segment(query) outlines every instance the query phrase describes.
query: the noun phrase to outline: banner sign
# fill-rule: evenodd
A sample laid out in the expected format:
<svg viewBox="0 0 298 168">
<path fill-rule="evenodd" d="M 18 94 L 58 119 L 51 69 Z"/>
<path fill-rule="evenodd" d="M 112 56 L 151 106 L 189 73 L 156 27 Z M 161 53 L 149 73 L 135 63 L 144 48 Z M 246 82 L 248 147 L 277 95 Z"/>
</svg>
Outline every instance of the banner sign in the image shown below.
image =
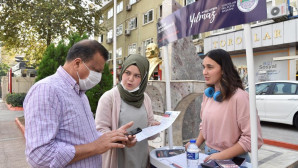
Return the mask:
<svg viewBox="0 0 298 168">
<path fill-rule="evenodd" d="M 161 20 L 157 24 L 157 33 L 158 31 L 157 39 L 159 47 L 166 45 L 171 42 L 191 35 L 195 35 L 200 33 L 218 29 L 251 22 L 267 19 L 266 0 L 204 0 L 200 0 L 182 8 L 176 11 L 170 15 Z"/>
</svg>

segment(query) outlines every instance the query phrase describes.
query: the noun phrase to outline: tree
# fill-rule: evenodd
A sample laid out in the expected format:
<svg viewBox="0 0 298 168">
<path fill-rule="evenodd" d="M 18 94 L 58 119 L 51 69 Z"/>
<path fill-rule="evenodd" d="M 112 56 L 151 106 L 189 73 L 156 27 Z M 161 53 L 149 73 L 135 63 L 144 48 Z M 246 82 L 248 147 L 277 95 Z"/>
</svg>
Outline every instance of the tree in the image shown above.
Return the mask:
<svg viewBox="0 0 298 168">
<path fill-rule="evenodd" d="M 1 76 L 6 76 L 9 69 L 9 66 L 8 65 L 4 63 L 0 63 L 0 82 L 1 80 Z"/>
<path fill-rule="evenodd" d="M 86 92 L 87 97 L 88 97 L 92 112 L 95 113 L 97 108 L 98 102 L 98 101 L 103 94 L 107 91 L 111 89 L 113 85 L 113 77 L 109 70 L 109 68 L 108 64 L 105 64 L 105 65 L 102 76 L 101 82 L 91 89 Z"/>
<path fill-rule="evenodd" d="M 2 98 L 2 89 L 1 84 L 2 76 L 6 76 L 7 73 L 9 69 L 9 66 L 6 64 L 2 62 L 0 62 L 0 98 Z"/>
<path fill-rule="evenodd" d="M 78 34 L 74 34 L 69 37 L 69 41 L 68 45 L 65 45 L 65 43 L 62 39 L 55 48 L 55 46 L 53 43 L 49 45 L 44 53 L 39 67 L 37 71 L 37 76 L 36 81 L 38 81 L 42 79 L 55 73 L 58 67 L 64 65 L 66 58 L 68 50 L 70 49 L 73 44 L 81 40 L 86 39 L 89 37 L 86 35 L 81 36 Z"/>
<path fill-rule="evenodd" d="M 64 41 L 60 41 L 56 48 L 54 44 L 49 45 L 46 50 L 44 54 L 38 70 L 37 72 L 37 76 L 36 81 L 38 81 L 42 79 L 55 73 L 57 69 L 59 66 L 64 64 L 67 54 L 68 51 L 71 47 L 75 43 L 83 39 L 87 39 L 89 37 L 86 35 L 81 36 L 78 34 L 74 34 L 69 37 L 69 41 L 68 45 L 65 45 Z M 95 113 L 97 106 L 98 101 L 101 96 L 102 96 L 104 92 L 111 89 L 113 85 L 113 79 L 111 73 L 110 73 L 108 64 L 105 64 L 105 65 L 102 76 L 101 82 L 98 84 L 93 88 L 87 91 L 86 94 L 89 100 L 92 112 Z"/>
<path fill-rule="evenodd" d="M 21 0 L 0 2 L 0 39 L 4 44 L 4 46 L 16 46 L 20 47 L 24 41 L 28 40 L 28 37 L 32 36 L 36 36 L 38 40 L 46 41 L 47 47 L 56 38 L 64 39 L 72 32 L 77 32 L 82 36 L 86 31 L 88 35 L 97 35 L 104 29 L 98 25 L 98 20 L 102 18 L 100 10 L 101 0 L 92 0 L 92 2 L 88 0 L 64 1 L 66 0 Z"/>
<path fill-rule="evenodd" d="M 98 22 L 102 17 L 100 10 L 101 0 L 78 0 L 74 1 L 56 0 L 9 0 L 7 1 L 0 1 L 0 40 L 7 49 L 15 55 L 20 55 L 25 53 L 25 59 L 30 66 L 38 66 L 41 60 L 41 57 L 47 46 L 56 41 L 66 39 L 68 35 L 77 32 L 82 35 L 86 32 L 88 36 L 93 35 L 97 36 L 101 32 L 106 29 L 98 25 Z"/>
<path fill-rule="evenodd" d="M 7 64 L 5 65 L 12 66 L 15 62 L 15 57 L 16 55 L 14 53 L 7 49 L 7 47 L 3 46 L 2 45 L 1 52 L 1 61 L 0 59 L 1 63 Z"/>
</svg>

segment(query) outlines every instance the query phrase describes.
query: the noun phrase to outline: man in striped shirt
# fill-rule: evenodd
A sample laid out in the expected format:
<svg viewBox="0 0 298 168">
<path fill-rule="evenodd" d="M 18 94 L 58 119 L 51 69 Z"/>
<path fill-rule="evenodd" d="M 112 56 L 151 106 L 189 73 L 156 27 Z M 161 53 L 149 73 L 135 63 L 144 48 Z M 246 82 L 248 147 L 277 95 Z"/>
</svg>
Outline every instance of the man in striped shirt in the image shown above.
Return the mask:
<svg viewBox="0 0 298 168">
<path fill-rule="evenodd" d="M 93 87 L 100 82 L 101 76 L 105 63 L 108 58 L 108 52 L 101 44 L 94 40 L 84 40 L 75 44 L 68 52 L 65 64 L 57 69 L 56 73 L 38 82 L 30 88 L 24 102 L 26 153 L 28 163 L 33 167 L 51 167 L 56 168 L 60 167 L 89 168 L 101 168 L 101 154 L 112 148 L 125 148 L 124 144 L 116 143 L 118 141 L 127 141 L 125 134 L 127 129 L 134 124 L 131 122 L 116 130 L 109 133 L 101 134 L 96 130 L 93 116 L 85 91 Z"/>
</svg>

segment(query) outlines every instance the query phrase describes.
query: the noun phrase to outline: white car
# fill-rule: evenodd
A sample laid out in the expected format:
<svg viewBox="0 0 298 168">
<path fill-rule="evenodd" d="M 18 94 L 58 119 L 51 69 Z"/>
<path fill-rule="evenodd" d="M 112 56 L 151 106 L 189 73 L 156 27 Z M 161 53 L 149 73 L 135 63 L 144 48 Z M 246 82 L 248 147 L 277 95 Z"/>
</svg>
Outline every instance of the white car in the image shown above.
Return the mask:
<svg viewBox="0 0 298 168">
<path fill-rule="evenodd" d="M 282 123 L 296 126 L 298 129 L 298 81 L 269 81 L 263 82 L 256 83 L 256 104 L 259 116 L 261 121 L 266 121 L 278 123 Z"/>
</svg>

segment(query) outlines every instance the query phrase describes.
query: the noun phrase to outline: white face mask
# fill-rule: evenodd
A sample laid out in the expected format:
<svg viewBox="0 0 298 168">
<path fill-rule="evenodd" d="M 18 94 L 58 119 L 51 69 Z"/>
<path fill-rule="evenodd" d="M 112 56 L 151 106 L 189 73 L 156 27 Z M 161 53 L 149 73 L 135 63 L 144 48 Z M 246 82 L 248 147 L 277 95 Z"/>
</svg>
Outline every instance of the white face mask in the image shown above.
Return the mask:
<svg viewBox="0 0 298 168">
<path fill-rule="evenodd" d="M 122 80 L 120 83 L 124 89 L 125 90 L 131 93 L 136 91 L 139 90 L 140 86 L 144 80 L 147 74 L 147 71 L 144 76 L 144 77 L 140 83 L 141 84 L 134 89 L 132 90 L 127 90 L 123 84 Z"/>
<path fill-rule="evenodd" d="M 89 71 L 89 76 L 85 79 L 80 79 L 78 72 L 77 73 L 77 74 L 79 78 L 79 82 L 80 90 L 88 90 L 92 88 L 96 85 L 101 81 L 102 73 L 96 72 L 89 69 L 84 62 L 83 62 L 86 67 Z"/>
<path fill-rule="evenodd" d="M 127 90 L 123 84 L 122 80 L 120 83 L 124 89 L 125 90 L 131 93 L 131 92 L 135 92 L 135 91 L 139 90 L 139 86 L 132 90 Z"/>
</svg>

